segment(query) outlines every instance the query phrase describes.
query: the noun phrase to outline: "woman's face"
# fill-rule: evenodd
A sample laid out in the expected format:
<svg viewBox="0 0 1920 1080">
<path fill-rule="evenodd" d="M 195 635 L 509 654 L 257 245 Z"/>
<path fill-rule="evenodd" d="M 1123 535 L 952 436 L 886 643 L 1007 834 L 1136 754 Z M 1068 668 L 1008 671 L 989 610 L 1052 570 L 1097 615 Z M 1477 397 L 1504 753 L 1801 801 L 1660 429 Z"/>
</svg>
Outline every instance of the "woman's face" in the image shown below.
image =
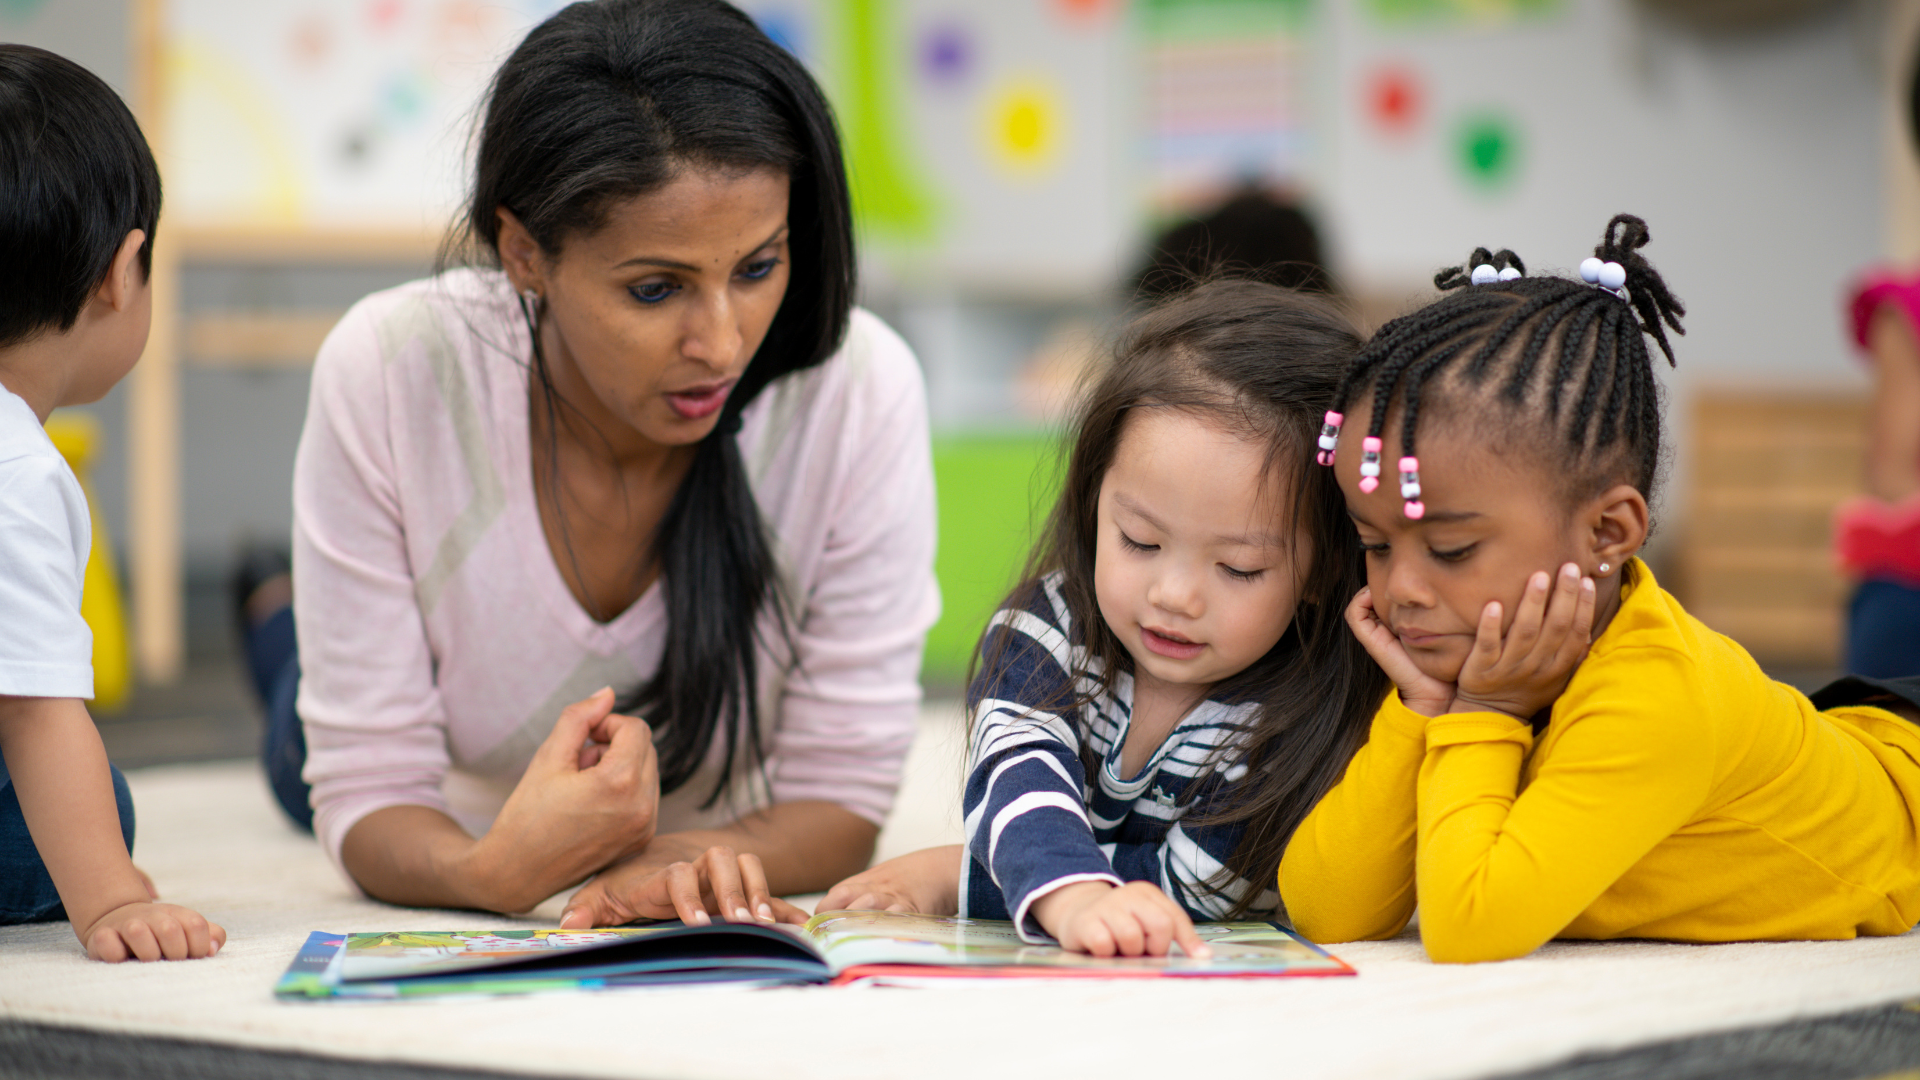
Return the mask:
<svg viewBox="0 0 1920 1080">
<path fill-rule="evenodd" d="M 615 203 L 599 231 L 568 237 L 559 253 L 544 253 L 510 212 L 501 209 L 501 259 L 516 289 L 540 292 L 542 345 L 559 396 L 583 412 L 617 449 L 692 445 L 711 432 L 732 388 L 758 350 L 784 298 L 789 278 L 788 175 L 776 169 L 726 170 L 689 166 L 658 190 Z"/>
</svg>

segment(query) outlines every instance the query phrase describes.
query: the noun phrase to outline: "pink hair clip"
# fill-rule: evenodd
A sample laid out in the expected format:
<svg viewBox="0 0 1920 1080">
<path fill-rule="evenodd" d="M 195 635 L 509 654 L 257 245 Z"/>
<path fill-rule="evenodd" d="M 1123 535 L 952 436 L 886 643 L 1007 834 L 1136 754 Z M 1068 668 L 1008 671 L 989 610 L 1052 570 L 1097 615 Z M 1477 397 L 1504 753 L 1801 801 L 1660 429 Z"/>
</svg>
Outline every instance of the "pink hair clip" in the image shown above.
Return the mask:
<svg viewBox="0 0 1920 1080">
<path fill-rule="evenodd" d="M 1316 457 L 1320 465 L 1329 466 L 1334 464 L 1338 436 L 1344 417 L 1340 412 L 1330 410 L 1326 414 L 1318 441 L 1319 452 Z"/>
<path fill-rule="evenodd" d="M 1399 460 L 1400 488 L 1405 505 L 1403 509 L 1407 518 L 1417 520 L 1424 516 L 1425 509 L 1424 504 L 1420 501 L 1421 489 L 1418 473 L 1419 467 L 1418 459 L 1413 456 L 1404 456 Z"/>
<path fill-rule="evenodd" d="M 1361 478 L 1358 485 L 1361 492 L 1370 494 L 1378 488 L 1381 469 L 1380 462 L 1380 452 L 1382 448 L 1382 440 L 1375 436 L 1367 436 L 1363 441 L 1363 456 L 1360 468 Z"/>
</svg>

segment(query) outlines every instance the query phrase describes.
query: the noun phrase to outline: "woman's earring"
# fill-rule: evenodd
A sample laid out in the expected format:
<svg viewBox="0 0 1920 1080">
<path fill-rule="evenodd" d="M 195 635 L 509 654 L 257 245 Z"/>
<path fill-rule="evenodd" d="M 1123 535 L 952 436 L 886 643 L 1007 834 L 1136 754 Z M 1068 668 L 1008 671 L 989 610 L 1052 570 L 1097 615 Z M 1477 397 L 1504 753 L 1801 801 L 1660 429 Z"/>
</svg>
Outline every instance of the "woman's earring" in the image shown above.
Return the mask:
<svg viewBox="0 0 1920 1080">
<path fill-rule="evenodd" d="M 1611 569 L 1611 564 L 1602 561 L 1597 568 L 1597 575 L 1603 576 L 1609 573 Z"/>
</svg>

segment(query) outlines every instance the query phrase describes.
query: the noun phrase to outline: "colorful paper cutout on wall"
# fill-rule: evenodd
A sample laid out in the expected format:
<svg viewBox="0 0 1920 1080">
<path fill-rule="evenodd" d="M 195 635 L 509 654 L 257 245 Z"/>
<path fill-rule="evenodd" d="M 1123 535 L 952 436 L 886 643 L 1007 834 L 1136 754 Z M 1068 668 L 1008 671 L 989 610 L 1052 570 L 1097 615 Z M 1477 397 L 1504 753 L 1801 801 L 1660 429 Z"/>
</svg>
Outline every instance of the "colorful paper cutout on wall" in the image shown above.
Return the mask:
<svg viewBox="0 0 1920 1080">
<path fill-rule="evenodd" d="M 12 20 L 23 22 L 35 16 L 46 5 L 46 0 L 0 0 L 0 16 Z"/>
<path fill-rule="evenodd" d="M 785 8 L 768 8 L 755 11 L 753 16 L 757 25 L 774 43 L 804 62 L 811 58 L 808 50 L 810 42 L 802 16 L 798 12 Z"/>
<path fill-rule="evenodd" d="M 1491 26 L 1556 14 L 1565 7 L 1565 0 L 1365 0 L 1364 9 L 1379 24 L 1391 27 L 1411 25 L 1463 25 Z"/>
<path fill-rule="evenodd" d="M 1416 129 L 1423 117 L 1426 105 L 1424 88 L 1421 81 L 1410 68 L 1396 65 L 1378 67 L 1368 76 L 1364 90 L 1366 114 L 1374 129 L 1391 136 L 1406 136 Z"/>
<path fill-rule="evenodd" d="M 556 9 L 564 0 L 317 0 L 167 0 L 164 11 L 160 74 L 165 113 L 160 165 L 168 186 L 169 219 L 193 225 L 429 230 L 443 229 L 465 190 L 469 126 L 476 104 L 499 61 L 529 27 Z"/>
<path fill-rule="evenodd" d="M 1467 116 L 1458 124 L 1456 149 L 1457 159 L 1464 175 L 1473 185 L 1485 189 L 1496 189 L 1510 184 L 1520 167 L 1520 137 L 1514 124 L 1504 115 L 1496 112 L 1483 112 Z"/>
<path fill-rule="evenodd" d="M 1246 182 L 1287 182 L 1301 169 L 1306 141 L 1305 79 L 1308 69 L 1305 32 L 1311 12 L 1311 0 L 1141 0 L 1136 12 L 1146 36 L 1144 93 L 1148 114 L 1149 191 L 1158 211 L 1177 213 L 1214 202 L 1233 187 Z"/>
<path fill-rule="evenodd" d="M 1281 33 L 1295 33 L 1303 29 L 1313 13 L 1314 0 L 1135 0 L 1135 10 L 1141 28 L 1150 39 L 1162 42 L 1175 39 L 1226 39 L 1256 37 Z"/>
<path fill-rule="evenodd" d="M 1042 78 L 1031 76 L 1009 79 L 986 96 L 983 111 L 986 149 L 990 160 L 1012 176 L 1034 176 L 1045 172 L 1058 160 L 1064 139 L 1066 122 L 1064 103 L 1059 93 Z"/>
<path fill-rule="evenodd" d="M 1056 9 L 1065 15 L 1070 22 L 1091 23 L 1105 20 L 1113 15 L 1123 4 L 1123 0 L 1054 0 Z"/>
<path fill-rule="evenodd" d="M 926 82 L 936 86 L 951 86 L 961 83 L 971 74 L 976 62 L 977 46 L 972 36 L 961 26 L 944 22 L 931 25 L 922 35 L 919 51 L 920 69 Z"/>
<path fill-rule="evenodd" d="M 933 235 L 937 213 L 936 200 L 913 166 L 907 127 L 901 116 L 899 65 L 894 5 L 887 0 L 838 0 L 830 5 L 832 32 L 841 78 L 837 81 L 835 103 L 841 123 L 856 219 L 871 234 L 905 241 L 924 241 Z"/>
</svg>

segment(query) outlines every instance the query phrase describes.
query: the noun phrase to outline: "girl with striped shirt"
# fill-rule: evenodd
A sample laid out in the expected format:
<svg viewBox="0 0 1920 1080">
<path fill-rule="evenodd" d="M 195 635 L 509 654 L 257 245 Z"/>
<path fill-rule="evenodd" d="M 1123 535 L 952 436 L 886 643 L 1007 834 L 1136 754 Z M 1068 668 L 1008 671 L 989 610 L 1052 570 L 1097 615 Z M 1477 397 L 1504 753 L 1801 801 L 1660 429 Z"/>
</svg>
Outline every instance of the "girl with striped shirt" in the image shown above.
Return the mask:
<svg viewBox="0 0 1920 1080">
<path fill-rule="evenodd" d="M 840 883 L 822 907 L 877 908 L 1014 920 L 1023 937 L 1098 955 L 1204 954 L 1193 920 L 1277 916 L 1274 874 L 1292 829 L 1341 775 L 1386 687 L 1383 676 L 1343 630 L 1340 613 L 1363 579 L 1356 538 L 1336 489 L 1310 459 L 1323 405 L 1360 343 L 1350 323 L 1326 300 L 1255 282 L 1217 280 L 1137 318 L 1078 410 L 1062 493 L 1023 579 L 985 631 L 968 694 L 970 745 L 964 801 L 966 845 L 911 853 Z"/>
</svg>

